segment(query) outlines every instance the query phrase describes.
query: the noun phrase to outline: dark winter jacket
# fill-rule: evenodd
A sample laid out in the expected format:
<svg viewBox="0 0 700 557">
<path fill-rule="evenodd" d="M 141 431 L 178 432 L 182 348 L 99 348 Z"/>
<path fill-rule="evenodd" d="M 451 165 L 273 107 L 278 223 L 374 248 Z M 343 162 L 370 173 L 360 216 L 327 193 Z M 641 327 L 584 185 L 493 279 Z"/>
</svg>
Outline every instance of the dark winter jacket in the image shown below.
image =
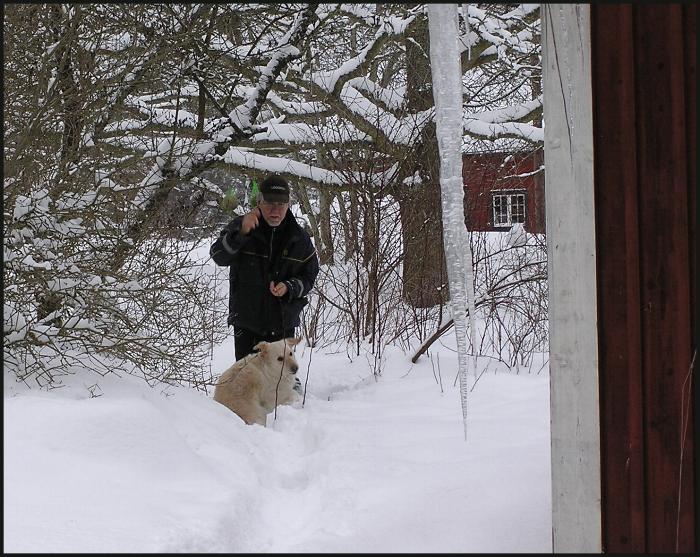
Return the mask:
<svg viewBox="0 0 700 557">
<path fill-rule="evenodd" d="M 282 223 L 273 230 L 261 215 L 258 226 L 245 235 L 239 234 L 243 216 L 239 216 L 227 225 L 210 248 L 210 255 L 217 265 L 230 267 L 229 282 L 229 307 L 228 324 L 247 329 L 263 336 L 278 334 L 281 329 L 290 329 L 300 325 L 300 312 L 308 302 L 306 297 L 313 286 L 319 270 L 319 264 L 315 249 L 308 234 L 299 225 L 289 209 Z M 282 297 L 277 299 L 269 290 L 270 281 L 277 283 L 284 281 L 289 291 Z"/>
</svg>

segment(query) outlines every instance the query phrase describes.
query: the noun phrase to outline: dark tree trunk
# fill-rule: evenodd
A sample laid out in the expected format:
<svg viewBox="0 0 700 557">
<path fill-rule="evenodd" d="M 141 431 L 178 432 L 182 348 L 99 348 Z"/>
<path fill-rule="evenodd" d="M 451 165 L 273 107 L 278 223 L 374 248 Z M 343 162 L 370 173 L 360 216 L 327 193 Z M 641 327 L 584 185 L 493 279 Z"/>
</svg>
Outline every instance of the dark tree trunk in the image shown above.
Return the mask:
<svg viewBox="0 0 700 557">
<path fill-rule="evenodd" d="M 426 129 L 426 141 L 422 142 L 423 150 L 416 159 L 421 165 L 418 170 L 422 183 L 415 186 L 404 186 L 400 189 L 399 204 L 403 236 L 404 253 L 403 268 L 403 298 L 414 307 L 430 307 L 445 303 L 449 298 L 449 293 L 443 243 L 442 215 L 439 182 L 435 177 L 439 169 L 437 157 L 437 145 L 434 135 L 434 124 Z"/>
<path fill-rule="evenodd" d="M 404 176 L 420 176 L 420 183 L 401 187 L 398 198 L 402 225 L 404 253 L 403 270 L 403 298 L 414 307 L 430 307 L 444 303 L 448 298 L 447 276 L 443 245 L 441 200 L 440 196 L 438 147 L 434 123 L 425 128 L 406 161 Z M 427 18 L 423 17 L 407 36 L 406 43 L 408 104 L 411 111 L 427 110 L 433 106 L 432 82 L 429 55 L 429 42 Z"/>
<path fill-rule="evenodd" d="M 332 201 L 334 197 L 333 192 L 322 189 L 319 192 L 319 200 L 320 204 L 319 217 L 320 232 L 322 243 L 319 255 L 321 265 L 334 265 L 334 248 L 331 229 L 330 214 Z"/>
<path fill-rule="evenodd" d="M 343 260 L 346 263 L 354 256 L 357 251 L 358 238 L 357 235 L 358 219 L 357 212 L 357 194 L 353 187 L 349 193 L 350 215 L 348 212 L 346 196 L 341 192 L 337 197 L 339 204 L 339 214 L 342 225 L 345 244 L 345 252 Z"/>
</svg>

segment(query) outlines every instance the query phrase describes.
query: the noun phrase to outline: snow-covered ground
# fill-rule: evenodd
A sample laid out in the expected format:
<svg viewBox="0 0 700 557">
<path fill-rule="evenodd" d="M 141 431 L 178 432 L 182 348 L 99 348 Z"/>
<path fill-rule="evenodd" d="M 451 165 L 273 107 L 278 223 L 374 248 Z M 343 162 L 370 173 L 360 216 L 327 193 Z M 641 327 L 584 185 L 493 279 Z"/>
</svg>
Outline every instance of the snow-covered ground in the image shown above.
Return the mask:
<svg viewBox="0 0 700 557">
<path fill-rule="evenodd" d="M 453 333 L 432 347 L 434 367 L 425 355 L 413 366 L 409 355 L 388 348 L 383 373 L 376 381 L 364 356 L 351 360 L 344 351 L 334 354 L 298 347 L 301 381 L 309 374 L 305 404 L 280 408 L 268 417 L 268 427 L 249 426 L 205 393 L 182 387 L 150 388 L 141 379 L 78 374 L 69 378 L 66 387 L 48 392 L 29 391 L 4 376 L 4 552 L 551 552 L 551 512 L 549 422 L 549 384 L 546 366 L 541 372 L 513 374 L 491 364 L 469 394 L 468 439 L 465 443 L 459 392 L 455 379 L 457 363 Z M 212 366 L 215 374 L 229 366 L 233 346 L 228 342 L 214 348 Z"/>
</svg>

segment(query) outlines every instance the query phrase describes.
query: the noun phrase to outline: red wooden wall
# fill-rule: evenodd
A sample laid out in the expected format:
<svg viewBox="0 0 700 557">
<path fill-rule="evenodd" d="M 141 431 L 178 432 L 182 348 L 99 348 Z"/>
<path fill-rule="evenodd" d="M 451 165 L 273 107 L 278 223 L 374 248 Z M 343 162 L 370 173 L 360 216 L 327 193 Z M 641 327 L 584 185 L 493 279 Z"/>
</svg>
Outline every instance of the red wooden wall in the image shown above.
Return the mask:
<svg viewBox="0 0 700 557">
<path fill-rule="evenodd" d="M 696 6 L 689 4 L 639 4 L 591 4 L 591 27 L 593 83 L 595 196 L 598 292 L 603 550 L 612 553 L 694 552 L 696 548 L 696 512 L 694 420 L 695 400 L 690 372 L 692 356 L 697 347 L 696 326 L 696 117 Z"/>
<path fill-rule="evenodd" d="M 542 149 L 529 153 L 491 153 L 465 154 L 463 158 L 462 171 L 465 188 L 465 217 L 468 229 L 477 231 L 506 230 L 508 229 L 493 227 L 492 190 L 514 190 L 526 192 L 525 230 L 532 233 L 545 233 L 544 172 L 532 173 L 543 164 Z"/>
</svg>

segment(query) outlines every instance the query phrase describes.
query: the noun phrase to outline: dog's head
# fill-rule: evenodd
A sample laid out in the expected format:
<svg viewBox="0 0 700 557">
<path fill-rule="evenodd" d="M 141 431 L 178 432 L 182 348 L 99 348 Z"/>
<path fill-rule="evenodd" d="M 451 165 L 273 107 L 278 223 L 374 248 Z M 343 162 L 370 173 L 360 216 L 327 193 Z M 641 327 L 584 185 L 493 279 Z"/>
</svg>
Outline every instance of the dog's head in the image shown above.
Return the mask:
<svg viewBox="0 0 700 557">
<path fill-rule="evenodd" d="M 262 357 L 268 361 L 270 365 L 276 365 L 293 375 L 298 372 L 298 364 L 294 356 L 293 348 L 300 342 L 301 338 L 288 338 L 277 341 L 269 342 L 262 341 L 254 346 L 259 351 Z"/>
</svg>

